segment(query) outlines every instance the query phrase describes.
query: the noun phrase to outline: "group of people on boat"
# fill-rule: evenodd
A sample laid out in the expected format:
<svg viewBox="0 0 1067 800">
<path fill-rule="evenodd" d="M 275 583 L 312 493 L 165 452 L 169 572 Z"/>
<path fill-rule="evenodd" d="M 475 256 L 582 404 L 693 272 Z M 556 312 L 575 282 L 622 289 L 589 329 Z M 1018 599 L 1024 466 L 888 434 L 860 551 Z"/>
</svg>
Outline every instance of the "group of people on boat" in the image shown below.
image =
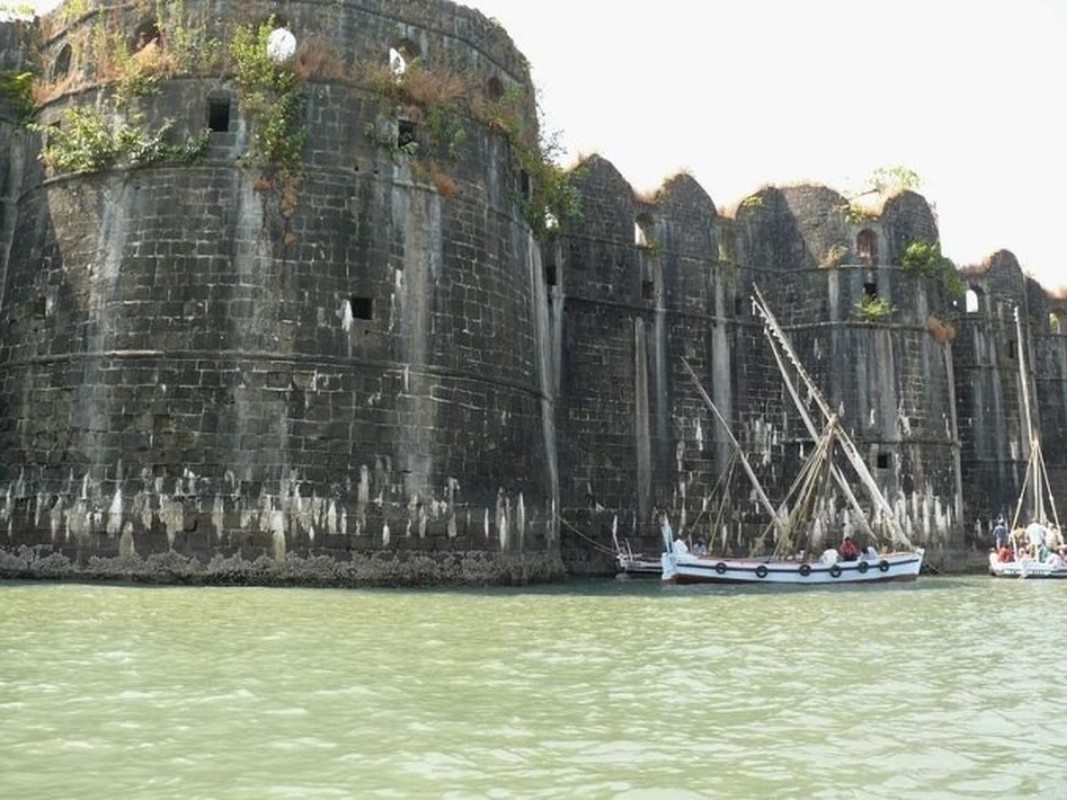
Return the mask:
<svg viewBox="0 0 1067 800">
<path fill-rule="evenodd" d="M 709 554 L 708 548 L 702 537 L 695 540 L 685 538 L 681 531 L 673 532 L 664 518 L 661 523 L 665 540 L 671 541 L 670 549 L 676 555 L 692 554 L 696 556 L 705 556 Z M 866 546 L 860 549 L 851 536 L 846 535 L 836 550 L 832 548 L 824 553 L 824 559 L 829 555 L 832 561 L 850 562 L 860 560 L 861 557 L 867 559 L 878 559 L 878 550 L 872 546 Z M 796 556 L 798 560 L 807 561 L 807 554 L 801 550 Z"/>
<path fill-rule="evenodd" d="M 994 549 L 998 561 L 1005 562 L 1029 560 L 1049 564 L 1055 567 L 1067 567 L 1067 543 L 1057 527 L 1034 522 L 1026 527 L 1008 531 L 1004 518 L 999 518 L 993 529 Z"/>
</svg>

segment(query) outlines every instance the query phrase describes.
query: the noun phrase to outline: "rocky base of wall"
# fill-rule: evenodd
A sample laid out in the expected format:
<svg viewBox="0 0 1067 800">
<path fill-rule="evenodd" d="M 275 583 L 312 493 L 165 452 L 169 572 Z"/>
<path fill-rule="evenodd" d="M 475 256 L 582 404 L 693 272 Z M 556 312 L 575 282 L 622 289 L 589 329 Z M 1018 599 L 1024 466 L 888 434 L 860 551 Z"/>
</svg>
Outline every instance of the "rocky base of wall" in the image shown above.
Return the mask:
<svg viewBox="0 0 1067 800">
<path fill-rule="evenodd" d="M 564 551 L 563 558 L 567 573 L 570 577 L 581 578 L 609 578 L 615 576 L 618 571 L 617 562 L 614 553 L 600 552 Z"/>
<path fill-rule="evenodd" d="M 86 580 L 91 581 L 129 581 L 153 584 L 289 586 L 313 586 L 347 588 L 400 587 L 518 586 L 556 581 L 564 577 L 564 566 L 557 554 L 502 555 L 476 551 L 443 555 L 383 552 L 353 555 L 352 560 L 344 562 L 323 556 L 302 557 L 290 554 L 281 562 L 264 555 L 251 561 L 239 556 L 217 556 L 206 563 L 174 552 L 157 554 L 146 557 L 132 556 L 108 558 L 93 556 L 81 564 L 47 546 L 21 547 L 16 551 L 0 550 L 0 579 Z"/>
<path fill-rule="evenodd" d="M 924 560 L 922 575 L 927 576 L 984 573 L 988 572 L 988 550 L 977 549 L 927 547 L 927 551 Z"/>
</svg>

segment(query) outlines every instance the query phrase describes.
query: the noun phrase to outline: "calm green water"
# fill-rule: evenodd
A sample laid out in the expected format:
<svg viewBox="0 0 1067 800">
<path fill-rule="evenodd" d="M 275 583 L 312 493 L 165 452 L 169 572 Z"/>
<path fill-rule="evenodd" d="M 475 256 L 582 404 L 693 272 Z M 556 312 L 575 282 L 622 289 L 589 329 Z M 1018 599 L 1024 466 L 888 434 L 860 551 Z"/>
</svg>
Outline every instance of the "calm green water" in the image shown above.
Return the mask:
<svg viewBox="0 0 1067 800">
<path fill-rule="evenodd" d="M 912 585 L 805 591 L 664 587 L 655 582 L 583 583 L 530 591 L 431 592 L 181 588 L 0 583 L 0 796 L 7 798 L 402 798 L 989 797 L 1067 796 L 1066 741 L 1067 584 L 975 578 L 925 578 Z"/>
</svg>

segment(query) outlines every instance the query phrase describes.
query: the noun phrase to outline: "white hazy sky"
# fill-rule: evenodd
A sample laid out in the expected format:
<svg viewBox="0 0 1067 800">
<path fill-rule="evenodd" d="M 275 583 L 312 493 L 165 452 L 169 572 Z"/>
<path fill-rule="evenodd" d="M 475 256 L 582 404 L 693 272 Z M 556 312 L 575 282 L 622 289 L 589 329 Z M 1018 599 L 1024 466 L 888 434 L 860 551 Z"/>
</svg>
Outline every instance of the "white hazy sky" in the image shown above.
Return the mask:
<svg viewBox="0 0 1067 800">
<path fill-rule="evenodd" d="M 719 206 L 731 206 L 766 183 L 819 182 L 846 194 L 859 188 L 876 168 L 902 164 L 922 178 L 919 190 L 937 209 L 944 252 L 960 266 L 976 264 L 1000 248 L 1012 250 L 1026 271 L 1051 289 L 1067 285 L 1062 188 L 1067 185 L 1067 86 L 1067 0 L 702 0 L 658 0 L 649 4 L 614 0 L 462 0 L 502 24 L 529 61 L 550 131 L 558 131 L 569 162 L 595 152 L 610 160 L 637 191 L 652 189 L 681 169 L 689 170 Z M 37 8 L 53 8 L 56 0 L 39 0 Z"/>
<path fill-rule="evenodd" d="M 585 0 L 463 0 L 502 24 L 529 61 L 550 130 L 559 130 L 570 155 L 597 153 L 609 159 L 638 191 L 653 188 L 682 168 L 688 170 L 720 206 L 731 206 L 765 183 L 819 182 L 846 194 L 860 187 L 877 167 L 904 165 L 923 179 L 919 191 L 937 207 L 944 253 L 961 266 L 979 263 L 1001 247 L 1014 252 L 1024 269 L 1050 289 L 1067 285 L 1064 188 L 1067 184 L 1067 0 L 745 0 L 657 0 L 651 3 Z"/>
</svg>

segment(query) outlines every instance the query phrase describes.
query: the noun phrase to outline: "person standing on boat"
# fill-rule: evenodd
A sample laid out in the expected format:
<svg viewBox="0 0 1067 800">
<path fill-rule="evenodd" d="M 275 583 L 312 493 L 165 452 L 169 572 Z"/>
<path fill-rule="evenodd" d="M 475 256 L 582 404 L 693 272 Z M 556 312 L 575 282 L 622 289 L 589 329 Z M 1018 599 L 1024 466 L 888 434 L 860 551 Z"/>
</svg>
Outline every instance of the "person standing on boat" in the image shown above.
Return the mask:
<svg viewBox="0 0 1067 800">
<path fill-rule="evenodd" d="M 1003 517 L 999 517 L 993 530 L 993 535 L 995 544 L 995 548 L 998 552 L 1007 545 L 1008 532 Z"/>
<path fill-rule="evenodd" d="M 858 549 L 850 536 L 845 536 L 843 541 L 839 549 L 840 560 L 845 561 L 856 561 L 858 558 Z"/>
</svg>

